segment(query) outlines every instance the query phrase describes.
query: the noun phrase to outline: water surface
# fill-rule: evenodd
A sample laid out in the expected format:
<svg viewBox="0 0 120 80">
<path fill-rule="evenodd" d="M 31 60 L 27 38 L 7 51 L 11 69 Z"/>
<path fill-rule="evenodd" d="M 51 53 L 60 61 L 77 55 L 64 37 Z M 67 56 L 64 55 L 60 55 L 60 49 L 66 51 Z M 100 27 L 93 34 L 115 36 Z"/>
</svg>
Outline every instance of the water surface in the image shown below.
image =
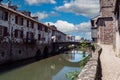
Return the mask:
<svg viewBox="0 0 120 80">
<path fill-rule="evenodd" d="M 73 50 L 71 51 L 69 51 L 56 56 L 55 56 L 45 59 L 29 64 L 19 67 L 15 68 L 11 70 L 9 70 L 3 73 L 0 73 L 0 80 L 68 80 L 65 76 L 66 73 L 74 71 L 78 71 L 82 70 L 80 68 L 80 63 L 79 65 L 80 60 L 84 59 L 83 58 L 83 54 L 80 54 L 83 52 L 79 51 Z M 89 53 L 86 53 L 86 57 L 88 54 Z"/>
</svg>

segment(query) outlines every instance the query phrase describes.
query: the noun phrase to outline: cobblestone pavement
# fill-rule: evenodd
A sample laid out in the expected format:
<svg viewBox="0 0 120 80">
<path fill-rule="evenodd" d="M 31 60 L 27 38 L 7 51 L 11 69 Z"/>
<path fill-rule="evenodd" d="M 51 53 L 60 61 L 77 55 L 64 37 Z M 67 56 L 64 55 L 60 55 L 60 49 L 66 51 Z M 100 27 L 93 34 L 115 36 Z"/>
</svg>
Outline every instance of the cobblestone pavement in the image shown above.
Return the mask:
<svg viewBox="0 0 120 80">
<path fill-rule="evenodd" d="M 114 53 L 112 45 L 100 45 L 102 48 L 102 52 L 100 57 L 101 61 L 102 73 L 102 80 L 120 80 L 120 58 L 119 58 L 115 56 L 115 51 Z"/>
</svg>

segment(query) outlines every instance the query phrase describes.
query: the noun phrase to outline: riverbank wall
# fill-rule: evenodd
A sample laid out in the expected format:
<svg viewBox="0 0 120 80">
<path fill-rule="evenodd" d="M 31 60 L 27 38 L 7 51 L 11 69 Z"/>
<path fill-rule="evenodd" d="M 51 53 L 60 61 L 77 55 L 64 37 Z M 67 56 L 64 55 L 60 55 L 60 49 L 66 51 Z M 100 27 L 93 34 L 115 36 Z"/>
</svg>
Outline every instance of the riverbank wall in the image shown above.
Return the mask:
<svg viewBox="0 0 120 80">
<path fill-rule="evenodd" d="M 102 51 L 102 48 L 98 45 L 95 46 L 95 51 L 92 52 L 92 56 L 87 63 L 78 76 L 78 79 L 76 80 L 101 80 L 101 75 L 102 77 L 101 71 L 102 73 L 101 68 L 100 55 Z"/>
</svg>

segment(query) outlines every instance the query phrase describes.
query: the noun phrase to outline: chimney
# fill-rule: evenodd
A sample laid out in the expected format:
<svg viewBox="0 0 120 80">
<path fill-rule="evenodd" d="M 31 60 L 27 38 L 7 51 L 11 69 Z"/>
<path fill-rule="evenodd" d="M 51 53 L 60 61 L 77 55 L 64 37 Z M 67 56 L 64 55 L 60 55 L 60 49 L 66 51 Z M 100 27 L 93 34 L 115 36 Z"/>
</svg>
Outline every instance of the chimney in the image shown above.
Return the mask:
<svg viewBox="0 0 120 80">
<path fill-rule="evenodd" d="M 25 10 L 21 11 L 20 12 L 27 16 L 31 17 L 31 12 L 27 11 L 23 11 Z"/>
<path fill-rule="evenodd" d="M 33 16 L 35 17 L 31 17 L 34 19 L 38 21 L 38 16 Z"/>
<path fill-rule="evenodd" d="M 18 6 L 17 8 L 17 5 L 12 5 L 14 6 L 9 6 L 11 9 L 16 10 L 17 10 Z"/>
<path fill-rule="evenodd" d="M 11 0 L 8 0 L 8 7 L 12 6 L 11 5 Z"/>
<path fill-rule="evenodd" d="M 50 23 L 48 23 L 48 26 L 50 26 Z"/>
</svg>

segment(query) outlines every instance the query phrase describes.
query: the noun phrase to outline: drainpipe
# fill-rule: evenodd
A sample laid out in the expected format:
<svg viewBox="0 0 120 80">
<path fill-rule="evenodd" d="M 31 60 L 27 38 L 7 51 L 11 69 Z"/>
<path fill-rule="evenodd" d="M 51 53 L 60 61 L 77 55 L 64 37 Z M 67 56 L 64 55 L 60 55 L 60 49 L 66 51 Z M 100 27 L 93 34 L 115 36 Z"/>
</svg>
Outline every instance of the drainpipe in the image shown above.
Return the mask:
<svg viewBox="0 0 120 80">
<path fill-rule="evenodd" d="M 10 54 L 10 61 L 12 58 L 12 34 L 13 28 L 11 26 L 11 13 L 9 13 L 8 17 L 8 21 L 9 33 L 9 45 L 10 43 L 9 48 L 10 52 L 9 50 Z M 9 6 L 8 5 L 8 7 L 9 7 Z"/>
</svg>

